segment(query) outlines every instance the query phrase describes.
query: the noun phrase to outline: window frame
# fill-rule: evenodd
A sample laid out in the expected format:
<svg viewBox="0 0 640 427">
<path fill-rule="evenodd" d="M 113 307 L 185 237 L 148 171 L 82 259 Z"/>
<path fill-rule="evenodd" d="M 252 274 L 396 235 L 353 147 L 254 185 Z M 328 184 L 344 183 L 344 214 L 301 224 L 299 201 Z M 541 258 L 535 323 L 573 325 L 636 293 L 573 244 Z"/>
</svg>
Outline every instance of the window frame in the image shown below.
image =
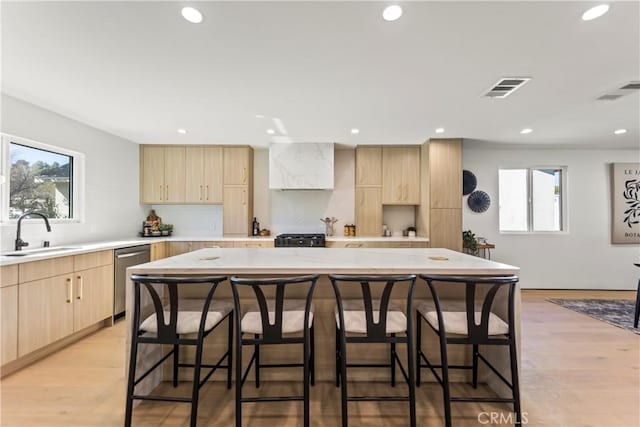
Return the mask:
<svg viewBox="0 0 640 427">
<path fill-rule="evenodd" d="M 500 170 L 526 170 L 527 182 L 527 230 L 514 231 L 501 229 L 499 208 L 500 204 L 498 202 L 498 233 L 506 235 L 512 234 L 521 235 L 554 235 L 569 234 L 568 211 L 568 199 L 567 195 L 568 191 L 568 166 L 560 166 L 536 165 L 532 166 L 520 166 L 498 167 L 498 199 L 500 199 Z M 560 170 L 560 230 L 551 230 L 547 231 L 535 230 L 533 228 L 534 221 L 533 214 L 534 203 L 533 198 L 533 170 L 543 170 L 545 169 Z"/>
<path fill-rule="evenodd" d="M 50 218 L 49 222 L 53 224 L 61 224 L 80 223 L 84 222 L 85 206 L 85 154 L 57 146 L 56 146 L 5 133 L 0 133 L 0 226 L 15 225 L 18 219 L 9 219 L 10 193 L 9 189 L 10 185 L 11 167 L 10 144 L 13 143 L 36 149 L 43 150 L 67 156 L 72 157 L 73 161 L 71 191 L 71 218 Z M 38 221 L 38 218 L 26 218 L 22 221 Z"/>
</svg>

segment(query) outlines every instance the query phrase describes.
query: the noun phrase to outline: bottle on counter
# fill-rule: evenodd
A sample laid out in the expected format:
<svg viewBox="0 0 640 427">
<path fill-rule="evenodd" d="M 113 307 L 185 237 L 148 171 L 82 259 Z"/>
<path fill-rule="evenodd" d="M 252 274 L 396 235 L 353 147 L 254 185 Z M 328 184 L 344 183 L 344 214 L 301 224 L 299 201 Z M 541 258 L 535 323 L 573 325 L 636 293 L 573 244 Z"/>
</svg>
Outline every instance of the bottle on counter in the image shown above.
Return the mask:
<svg viewBox="0 0 640 427">
<path fill-rule="evenodd" d="M 252 227 L 252 236 L 259 236 L 260 229 L 259 226 L 259 222 L 258 222 L 256 217 L 253 218 Z"/>
</svg>

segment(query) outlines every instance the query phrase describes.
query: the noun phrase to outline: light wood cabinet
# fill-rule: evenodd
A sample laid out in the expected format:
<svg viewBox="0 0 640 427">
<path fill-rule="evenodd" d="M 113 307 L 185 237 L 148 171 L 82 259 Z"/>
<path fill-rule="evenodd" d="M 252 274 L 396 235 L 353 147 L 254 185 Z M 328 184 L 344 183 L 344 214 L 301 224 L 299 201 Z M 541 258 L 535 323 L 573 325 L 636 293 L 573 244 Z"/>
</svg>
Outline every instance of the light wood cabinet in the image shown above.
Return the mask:
<svg viewBox="0 0 640 427">
<path fill-rule="evenodd" d="M 18 300 L 18 356 L 22 356 L 72 334 L 74 330 L 73 279 L 73 274 L 66 274 L 20 284 Z"/>
<path fill-rule="evenodd" d="M 192 251 L 192 242 L 167 242 L 168 246 L 168 256 L 174 256 L 178 255 Z"/>
<path fill-rule="evenodd" d="M 429 147 L 430 198 L 431 208 L 462 208 L 462 141 L 459 139 L 447 139 L 443 140 L 429 140 Z"/>
<path fill-rule="evenodd" d="M 361 146 L 356 148 L 355 156 L 356 172 L 356 186 L 382 186 L 382 147 L 372 146 Z"/>
<path fill-rule="evenodd" d="M 428 160 L 430 213 L 429 214 L 431 247 L 437 247 L 446 248 L 458 251 L 462 251 L 462 139 L 431 139 L 429 143 Z"/>
<path fill-rule="evenodd" d="M 420 202 L 420 146 L 414 146 L 407 147 L 399 146 L 385 146 L 382 150 L 382 203 L 389 205 L 418 205 Z"/>
<path fill-rule="evenodd" d="M 382 232 L 382 218 L 383 214 L 381 194 L 382 191 L 380 187 L 356 187 L 356 232 L 358 236 L 381 236 Z"/>
<path fill-rule="evenodd" d="M 17 327 L 17 356 L 21 357 L 37 350 L 111 317 L 113 312 L 114 285 L 113 250 L 105 250 L 76 255 L 23 263 L 18 265 L 19 281 L 16 287 Z M 3 321 L 6 314 L 3 306 Z M 3 325 L 3 341 L 5 336 Z"/>
<path fill-rule="evenodd" d="M 18 283 L 18 264 L 9 265 L 0 267 L 0 287 L 10 286 L 14 285 Z"/>
<path fill-rule="evenodd" d="M 351 241 L 345 240 L 338 241 L 326 241 L 326 247 L 331 248 L 425 248 L 429 247 L 429 242 L 416 240 L 414 241 L 407 240 L 403 241 L 382 241 L 378 240 L 374 241 L 358 240 Z"/>
<path fill-rule="evenodd" d="M 140 146 L 141 160 L 141 201 L 148 204 L 164 202 L 165 186 L 164 168 L 165 166 L 165 151 L 163 146 Z"/>
<path fill-rule="evenodd" d="M 251 234 L 251 226 L 253 215 L 253 151 L 251 147 L 229 147 L 225 146 L 223 149 L 224 165 L 223 212 L 223 234 L 226 236 L 247 236 Z"/>
<path fill-rule="evenodd" d="M 141 199 L 142 203 L 150 204 L 181 203 L 185 203 L 185 183 L 186 151 L 184 146 L 161 146 L 145 145 L 141 147 Z"/>
<path fill-rule="evenodd" d="M 165 148 L 165 173 L 165 203 L 185 203 L 185 164 L 186 151 L 185 147 L 177 147 L 169 146 Z"/>
<path fill-rule="evenodd" d="M 75 272 L 74 311 L 74 331 L 78 331 L 94 324 L 112 315 L 113 311 L 113 301 L 114 295 L 113 286 L 114 280 L 113 275 L 114 273 L 112 264 L 104 266 Z"/>
<path fill-rule="evenodd" d="M 258 240 L 254 241 L 235 241 L 234 243 L 234 247 L 239 248 L 249 248 L 270 247 L 274 247 L 274 241 L 272 240 Z"/>
<path fill-rule="evenodd" d="M 430 216 L 431 227 L 430 228 L 430 239 L 431 247 L 438 248 L 446 248 L 458 251 L 462 251 L 462 218 L 461 209 L 431 209 Z"/>
<path fill-rule="evenodd" d="M 251 210 L 251 195 L 247 186 L 224 186 L 224 193 L 223 218 L 223 232 L 225 236 L 230 235 L 237 235 L 246 236 L 250 234 L 252 218 L 250 215 Z"/>
<path fill-rule="evenodd" d="M 157 243 L 152 243 L 151 246 L 150 261 L 154 261 L 160 259 L 165 258 L 168 256 L 168 252 L 167 248 L 168 242 L 155 242 Z"/>
<path fill-rule="evenodd" d="M 253 150 L 249 147 L 237 147 L 225 146 L 223 148 L 224 164 L 224 177 L 223 179 L 224 185 L 247 185 L 251 184 L 252 169 L 253 163 Z"/>
<path fill-rule="evenodd" d="M 18 285 L 13 285 L 0 288 L 0 365 L 1 365 L 16 359 L 18 354 L 17 350 L 18 338 Z"/>
<path fill-rule="evenodd" d="M 191 250 L 196 250 L 206 248 L 230 248 L 234 247 L 234 242 L 230 241 L 208 241 L 204 242 L 192 242 L 191 246 Z"/>
<path fill-rule="evenodd" d="M 185 202 L 197 204 L 218 204 L 223 202 L 223 151 L 221 147 L 186 146 L 186 179 Z"/>
</svg>

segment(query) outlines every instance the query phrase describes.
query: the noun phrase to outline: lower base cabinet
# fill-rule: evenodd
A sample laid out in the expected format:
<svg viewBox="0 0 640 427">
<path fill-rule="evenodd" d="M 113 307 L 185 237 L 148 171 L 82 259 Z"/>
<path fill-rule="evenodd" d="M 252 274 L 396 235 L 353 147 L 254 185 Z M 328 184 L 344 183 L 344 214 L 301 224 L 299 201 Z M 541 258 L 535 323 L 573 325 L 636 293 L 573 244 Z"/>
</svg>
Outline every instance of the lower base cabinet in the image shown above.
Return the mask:
<svg viewBox="0 0 640 427">
<path fill-rule="evenodd" d="M 17 334 L 18 328 L 18 285 L 11 286 L 0 288 L 0 325 L 1 329 L 0 352 L 0 365 L 17 359 L 17 346 L 18 338 Z"/>
<path fill-rule="evenodd" d="M 28 262 L 2 267 L 2 279 L 0 289 L 0 324 L 1 328 L 0 357 L 1 374 L 6 375 L 47 354 L 47 346 L 72 336 L 71 340 L 75 340 L 94 330 L 87 328 L 105 325 L 104 321 L 112 320 L 114 291 L 113 249 Z M 15 275 L 8 274 L 15 269 Z"/>
<path fill-rule="evenodd" d="M 113 312 L 113 299 L 114 295 L 113 291 L 114 273 L 112 265 L 109 265 L 81 271 L 75 273 L 74 312 L 74 332 L 83 329 L 96 323 L 110 316 Z"/>
<path fill-rule="evenodd" d="M 73 279 L 73 274 L 68 274 L 20 284 L 19 288 L 18 309 L 19 316 L 18 325 L 18 356 L 20 357 L 65 337 L 72 334 L 74 330 Z"/>
</svg>

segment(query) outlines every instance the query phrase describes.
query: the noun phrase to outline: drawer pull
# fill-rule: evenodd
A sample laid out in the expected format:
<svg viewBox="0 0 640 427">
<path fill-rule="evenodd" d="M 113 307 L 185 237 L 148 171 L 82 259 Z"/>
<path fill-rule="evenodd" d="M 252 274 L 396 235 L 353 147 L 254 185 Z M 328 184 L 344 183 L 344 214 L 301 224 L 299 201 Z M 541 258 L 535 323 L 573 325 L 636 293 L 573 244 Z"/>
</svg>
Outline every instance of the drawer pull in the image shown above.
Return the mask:
<svg viewBox="0 0 640 427">
<path fill-rule="evenodd" d="M 83 296 L 83 280 L 82 276 L 77 276 L 78 284 L 78 293 L 77 298 L 78 300 L 82 300 Z"/>
</svg>

